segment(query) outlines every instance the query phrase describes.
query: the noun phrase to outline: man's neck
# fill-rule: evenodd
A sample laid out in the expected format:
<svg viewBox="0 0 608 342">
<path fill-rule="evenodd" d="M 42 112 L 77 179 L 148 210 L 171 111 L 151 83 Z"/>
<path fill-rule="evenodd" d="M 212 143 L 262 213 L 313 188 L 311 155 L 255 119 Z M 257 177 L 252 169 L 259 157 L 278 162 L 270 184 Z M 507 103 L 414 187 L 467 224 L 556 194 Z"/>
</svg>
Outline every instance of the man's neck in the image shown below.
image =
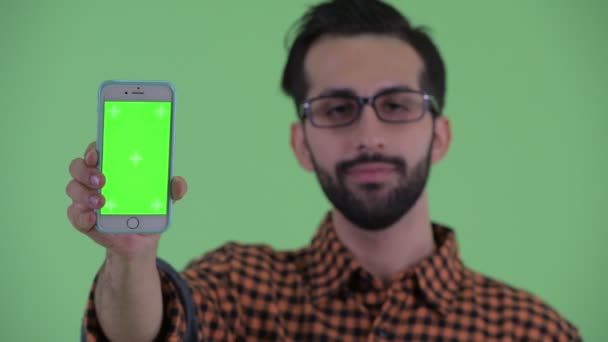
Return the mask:
<svg viewBox="0 0 608 342">
<path fill-rule="evenodd" d="M 428 211 L 426 192 L 425 191 L 409 212 L 393 225 L 381 231 L 368 231 L 354 225 L 344 217 L 341 213 L 334 209 L 332 213 L 332 218 L 337 235 L 341 242 L 348 248 L 364 269 L 381 280 L 389 280 L 395 274 L 416 264 L 434 252 L 436 248 Z"/>
</svg>

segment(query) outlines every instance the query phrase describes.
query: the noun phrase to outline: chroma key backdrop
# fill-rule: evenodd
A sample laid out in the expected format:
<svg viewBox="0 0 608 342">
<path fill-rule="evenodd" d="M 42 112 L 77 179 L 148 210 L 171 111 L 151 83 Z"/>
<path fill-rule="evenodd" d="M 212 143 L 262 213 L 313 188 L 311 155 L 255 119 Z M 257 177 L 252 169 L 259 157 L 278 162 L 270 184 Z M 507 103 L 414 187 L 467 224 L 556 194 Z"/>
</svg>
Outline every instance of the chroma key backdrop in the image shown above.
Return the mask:
<svg viewBox="0 0 608 342">
<path fill-rule="evenodd" d="M 58 1 L 0 1 L 0 165 L 2 169 L 0 211 L 0 341 L 76 341 L 92 281 L 104 259 L 105 250 L 72 227 L 65 213 L 72 202 L 66 194 L 71 160 L 83 156 L 86 147 L 97 138 L 98 86 L 105 80 L 166 80 L 176 85 L 176 103 L 174 175 L 186 178 L 189 193 L 174 205 L 172 225 L 161 237 L 159 255 L 179 270 L 192 259 L 229 241 L 268 244 L 278 249 L 294 249 L 308 244 L 329 205 L 314 176 L 300 168 L 289 146 L 290 125 L 297 119 L 292 101 L 280 92 L 280 78 L 287 54 L 284 42 L 287 31 L 315 0 L 217 1 L 115 0 L 93 1 L 62 0 Z M 388 0 L 418 25 L 428 26 L 447 64 L 447 96 L 444 114 L 451 122 L 453 142 L 446 157 L 432 168 L 427 190 L 432 220 L 454 228 L 463 261 L 472 268 L 538 295 L 578 326 L 585 341 L 608 341 L 606 310 L 608 306 L 608 247 L 608 117 L 606 107 L 608 71 L 608 0 L 524 0 L 502 1 L 472 0 Z M 152 161 L 148 149 L 167 150 L 140 135 L 128 153 L 120 157 L 125 167 L 148 167 Z M 147 184 L 148 196 L 140 210 L 156 211 L 155 185 Z M 124 193 L 116 192 L 113 211 L 125 210 Z M 158 144 L 169 141 L 159 136 Z"/>
</svg>

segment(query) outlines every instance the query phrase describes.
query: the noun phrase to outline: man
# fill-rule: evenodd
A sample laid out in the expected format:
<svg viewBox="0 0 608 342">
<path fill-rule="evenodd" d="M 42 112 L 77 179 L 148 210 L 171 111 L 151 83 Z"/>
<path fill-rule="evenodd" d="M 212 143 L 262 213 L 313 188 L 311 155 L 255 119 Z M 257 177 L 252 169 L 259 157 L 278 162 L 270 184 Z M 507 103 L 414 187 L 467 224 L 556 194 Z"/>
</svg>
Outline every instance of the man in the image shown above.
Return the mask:
<svg viewBox="0 0 608 342">
<path fill-rule="evenodd" d="M 292 45 L 284 72 L 283 88 L 294 100 L 300 120 L 291 126 L 291 145 L 300 166 L 315 173 L 323 190 L 333 206 L 308 247 L 283 253 L 266 246 L 229 243 L 194 260 L 180 274 L 156 256 L 159 235 L 105 235 L 95 231 L 93 210 L 103 206 L 103 197 L 87 202 L 105 182 L 95 167 L 98 158 L 91 144 L 83 159 L 75 159 L 69 168 L 74 178 L 66 190 L 74 202 L 67 211 L 72 224 L 108 250 L 106 260 L 94 281 L 83 326 L 84 340 L 147 341 L 156 340 L 185 341 L 386 341 L 567 341 L 580 340 L 576 327 L 536 296 L 485 276 L 465 267 L 459 257 L 454 231 L 430 220 L 425 186 L 431 165 L 443 159 L 451 142 L 450 121 L 442 115 L 445 93 L 445 69 L 440 55 L 430 38 L 389 5 L 375 0 L 333 0 L 311 8 L 300 21 L 299 33 Z M 176 177 L 172 183 L 172 195 L 175 200 L 182 198 L 187 188 L 184 178 Z"/>
</svg>

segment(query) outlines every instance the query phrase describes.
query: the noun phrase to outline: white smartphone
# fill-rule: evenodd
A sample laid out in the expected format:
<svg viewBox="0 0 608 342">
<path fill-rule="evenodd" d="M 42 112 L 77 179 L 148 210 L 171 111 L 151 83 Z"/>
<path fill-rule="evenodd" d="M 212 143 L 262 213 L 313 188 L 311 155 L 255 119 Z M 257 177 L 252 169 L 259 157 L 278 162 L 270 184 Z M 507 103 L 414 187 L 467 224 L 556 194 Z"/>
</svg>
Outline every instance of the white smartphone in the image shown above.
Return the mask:
<svg viewBox="0 0 608 342">
<path fill-rule="evenodd" d="M 170 226 L 172 206 L 170 187 L 173 159 L 175 111 L 175 88 L 171 83 L 162 81 L 107 81 L 102 83 L 99 89 L 97 150 L 99 158 L 98 168 L 105 176 L 106 182 L 100 192 L 105 198 L 105 205 L 96 211 L 97 219 L 96 230 L 106 233 L 159 233 L 164 231 Z"/>
</svg>

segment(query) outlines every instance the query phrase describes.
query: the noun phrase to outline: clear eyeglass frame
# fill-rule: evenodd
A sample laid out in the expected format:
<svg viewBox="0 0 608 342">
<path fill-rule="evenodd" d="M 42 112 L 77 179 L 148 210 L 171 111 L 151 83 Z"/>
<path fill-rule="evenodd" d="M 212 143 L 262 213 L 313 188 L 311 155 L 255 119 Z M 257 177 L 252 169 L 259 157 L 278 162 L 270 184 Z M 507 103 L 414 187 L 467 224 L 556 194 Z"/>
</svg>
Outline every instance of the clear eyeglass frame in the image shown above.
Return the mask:
<svg viewBox="0 0 608 342">
<path fill-rule="evenodd" d="M 364 106 L 369 104 L 373 109 L 378 119 L 384 122 L 394 124 L 402 124 L 415 122 L 421 119 L 426 112 L 430 110 L 435 113 L 440 113 L 438 102 L 435 97 L 425 92 L 407 89 L 390 90 L 381 92 L 370 97 L 362 97 L 351 94 L 331 94 L 318 96 L 307 100 L 302 103 L 300 107 L 299 115 L 302 120 L 309 119 L 312 125 L 319 128 L 335 128 L 349 126 L 359 119 L 362 113 Z M 390 95 L 395 95 L 395 93 L 402 93 L 417 94 L 422 97 L 422 103 L 419 115 L 409 120 L 393 120 L 387 119 L 381 115 L 376 106 L 376 101 Z M 356 114 L 350 120 L 343 123 L 332 125 L 326 125 L 320 124 L 314 120 L 311 111 L 312 105 L 316 102 L 326 100 L 329 98 L 338 98 L 354 100 L 357 105 Z"/>
</svg>

